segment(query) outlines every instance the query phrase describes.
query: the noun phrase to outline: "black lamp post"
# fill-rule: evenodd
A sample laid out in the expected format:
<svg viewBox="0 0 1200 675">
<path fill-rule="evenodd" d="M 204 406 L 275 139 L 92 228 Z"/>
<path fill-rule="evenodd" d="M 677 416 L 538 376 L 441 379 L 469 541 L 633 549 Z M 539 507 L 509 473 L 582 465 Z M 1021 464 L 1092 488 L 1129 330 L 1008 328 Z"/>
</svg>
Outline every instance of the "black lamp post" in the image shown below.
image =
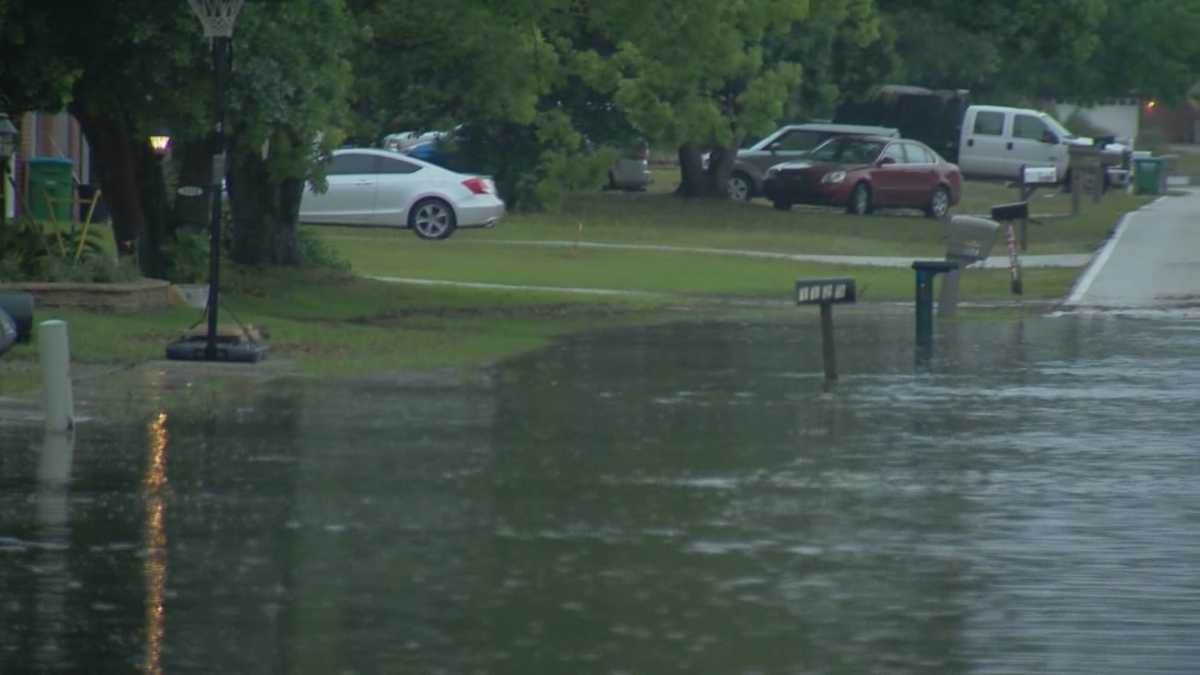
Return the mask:
<svg viewBox="0 0 1200 675">
<path fill-rule="evenodd" d="M 210 188 L 213 196 L 210 226 L 210 247 L 209 292 L 207 303 L 207 332 L 204 360 L 218 360 L 217 341 L 219 297 L 219 270 L 223 187 L 226 164 L 226 139 L 223 127 L 225 103 L 225 78 L 228 67 L 230 43 L 235 21 L 244 0 L 188 0 L 190 6 L 203 25 L 205 37 L 210 38 L 213 57 L 214 87 L 214 113 L 215 121 L 213 139 L 212 182 Z"/>
<path fill-rule="evenodd" d="M 11 122 L 7 113 L 0 111 L 0 228 L 6 224 L 7 203 L 6 199 L 7 185 L 7 170 L 9 159 L 15 154 L 19 135 L 18 131 Z"/>
</svg>

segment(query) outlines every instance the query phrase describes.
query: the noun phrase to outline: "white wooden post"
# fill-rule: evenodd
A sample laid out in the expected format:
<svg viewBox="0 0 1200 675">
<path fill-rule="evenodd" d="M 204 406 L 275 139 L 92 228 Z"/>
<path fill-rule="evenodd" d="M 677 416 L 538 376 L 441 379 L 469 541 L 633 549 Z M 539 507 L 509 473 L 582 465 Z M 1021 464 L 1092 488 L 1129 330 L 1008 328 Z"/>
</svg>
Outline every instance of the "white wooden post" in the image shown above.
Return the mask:
<svg viewBox="0 0 1200 675">
<path fill-rule="evenodd" d="M 70 356 L 67 324 L 60 320 L 51 320 L 40 323 L 38 331 L 39 345 L 39 356 L 42 374 L 45 416 L 45 427 L 48 432 L 65 432 L 71 430 L 74 425 L 73 396 L 69 370 Z"/>
</svg>

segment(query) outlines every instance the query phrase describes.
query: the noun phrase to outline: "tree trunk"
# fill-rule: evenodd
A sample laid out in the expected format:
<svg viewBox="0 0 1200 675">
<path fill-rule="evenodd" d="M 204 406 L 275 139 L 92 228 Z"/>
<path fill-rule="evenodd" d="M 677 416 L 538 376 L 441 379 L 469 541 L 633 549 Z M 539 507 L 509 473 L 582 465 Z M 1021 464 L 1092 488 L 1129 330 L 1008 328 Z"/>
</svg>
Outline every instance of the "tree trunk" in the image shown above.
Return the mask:
<svg viewBox="0 0 1200 675">
<path fill-rule="evenodd" d="M 717 148 L 710 152 L 707 168 L 698 147 L 691 144 L 684 144 L 679 149 L 679 161 L 681 173 L 681 182 L 675 194 L 687 198 L 727 198 L 727 184 L 733 160 L 736 154 L 736 149 L 724 148 Z"/>
<path fill-rule="evenodd" d="M 142 272 L 146 276 L 162 277 L 165 273 L 165 261 L 162 248 L 166 226 L 165 191 L 160 161 L 149 148 L 147 140 L 138 136 L 126 119 L 94 113 L 76 100 L 69 109 L 79 122 L 100 170 L 100 185 L 111 216 L 114 240 L 118 254 L 124 256 L 136 255 Z"/>
<path fill-rule="evenodd" d="M 146 217 L 137 248 L 139 266 L 143 276 L 150 278 L 167 279 L 167 262 L 164 249 L 168 234 L 167 219 L 166 187 L 163 172 L 162 159 L 147 148 L 144 153 L 148 156 L 148 165 L 143 172 L 145 177 L 142 183 L 141 203 Z"/>
<path fill-rule="evenodd" d="M 256 155 L 240 154 L 235 157 L 229 183 L 229 193 L 233 218 L 231 259 L 237 263 L 251 265 L 296 265 L 300 263 L 296 229 L 299 209 L 304 184 L 302 179 L 287 179 L 279 183 L 272 180 L 265 161 Z"/>
</svg>

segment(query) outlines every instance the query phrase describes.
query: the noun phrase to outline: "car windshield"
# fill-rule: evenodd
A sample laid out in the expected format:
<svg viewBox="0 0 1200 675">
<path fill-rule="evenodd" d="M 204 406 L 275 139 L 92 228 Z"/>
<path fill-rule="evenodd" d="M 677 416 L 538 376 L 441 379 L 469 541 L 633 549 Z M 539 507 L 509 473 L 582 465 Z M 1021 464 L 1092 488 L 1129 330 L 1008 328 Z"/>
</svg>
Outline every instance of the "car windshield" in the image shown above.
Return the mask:
<svg viewBox="0 0 1200 675">
<path fill-rule="evenodd" d="M 873 162 L 882 150 L 885 144 L 879 141 L 858 138 L 844 137 L 837 137 L 827 141 L 810 152 L 809 158 L 816 161 L 832 162 L 848 164 L 868 164 Z"/>
</svg>

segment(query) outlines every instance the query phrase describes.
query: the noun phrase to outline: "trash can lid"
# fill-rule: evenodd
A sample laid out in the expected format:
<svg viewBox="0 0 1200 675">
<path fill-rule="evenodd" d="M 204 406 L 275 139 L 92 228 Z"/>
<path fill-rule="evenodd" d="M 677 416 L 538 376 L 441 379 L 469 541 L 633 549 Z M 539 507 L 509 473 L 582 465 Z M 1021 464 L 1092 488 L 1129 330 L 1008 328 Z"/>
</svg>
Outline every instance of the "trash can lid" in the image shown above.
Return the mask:
<svg viewBox="0 0 1200 675">
<path fill-rule="evenodd" d="M 65 158 L 45 157 L 34 157 L 26 162 L 30 165 L 73 165 L 73 161 Z"/>
</svg>

